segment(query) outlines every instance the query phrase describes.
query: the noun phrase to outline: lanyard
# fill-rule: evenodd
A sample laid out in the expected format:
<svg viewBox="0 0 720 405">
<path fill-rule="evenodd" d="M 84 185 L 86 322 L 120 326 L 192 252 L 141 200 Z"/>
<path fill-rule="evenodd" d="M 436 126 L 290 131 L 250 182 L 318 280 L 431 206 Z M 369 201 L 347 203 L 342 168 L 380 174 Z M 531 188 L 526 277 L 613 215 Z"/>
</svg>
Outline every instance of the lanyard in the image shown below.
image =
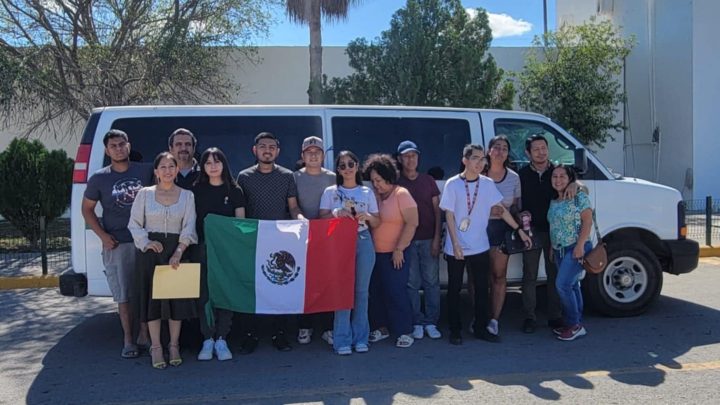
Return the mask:
<svg viewBox="0 0 720 405">
<path fill-rule="evenodd" d="M 475 189 L 473 198 L 471 204 L 468 182 L 466 178 L 463 178 L 466 194 L 466 199 L 468 212 L 468 216 L 470 216 L 472 211 L 473 210 L 476 203 L 479 187 L 479 178 L 475 181 L 477 181 Z"/>
</svg>

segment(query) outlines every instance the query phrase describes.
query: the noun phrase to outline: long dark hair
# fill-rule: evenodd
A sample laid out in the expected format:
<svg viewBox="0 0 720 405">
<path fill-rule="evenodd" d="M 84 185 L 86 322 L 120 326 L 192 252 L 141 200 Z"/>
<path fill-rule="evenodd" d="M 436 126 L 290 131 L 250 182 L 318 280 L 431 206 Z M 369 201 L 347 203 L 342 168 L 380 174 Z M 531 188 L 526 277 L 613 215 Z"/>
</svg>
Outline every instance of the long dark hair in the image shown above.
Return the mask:
<svg viewBox="0 0 720 405">
<path fill-rule="evenodd" d="M 553 172 L 558 169 L 563 169 L 568 177 L 568 185 L 576 181 L 576 174 L 574 169 L 571 165 L 563 164 L 559 164 L 554 167 L 553 168 Z M 555 190 L 553 188 L 554 194 L 554 198 L 558 198 L 559 197 L 559 193 Z"/>
<path fill-rule="evenodd" d="M 176 164 L 174 165 L 178 166 L 178 162 L 176 158 L 173 154 L 168 151 L 163 151 L 165 152 L 160 152 L 155 158 L 153 164 L 154 169 L 157 170 L 162 159 L 167 159 L 171 160 Z M 153 176 L 155 179 L 155 183 L 158 184 L 161 182 L 157 176 L 153 174 Z"/>
<path fill-rule="evenodd" d="M 341 186 L 343 183 L 343 178 L 339 171 L 338 166 L 341 158 L 345 156 L 349 157 L 355 164 L 357 169 L 356 171 L 355 178 L 356 182 L 359 186 L 363 186 L 363 181 L 361 171 L 359 158 L 352 152 L 348 150 L 343 150 L 337 154 L 335 161 L 335 165 L 336 181 L 337 186 Z"/>
<path fill-rule="evenodd" d="M 506 169 L 509 165 L 510 157 L 510 143 L 507 136 L 501 134 L 494 137 L 489 141 L 488 148 L 487 158 L 488 164 L 485 171 L 488 171 L 492 163 L 492 159 L 490 155 L 490 151 L 496 143 L 501 142 L 505 142 L 508 148 L 508 155 L 504 162 L 503 161 L 503 165 Z"/>
<path fill-rule="evenodd" d="M 222 163 L 223 167 L 221 177 L 223 183 L 229 190 L 237 186 L 235 181 L 232 177 L 230 173 L 228 160 L 223 152 L 218 148 L 214 147 L 210 147 L 203 152 L 200 158 L 199 164 L 200 172 L 193 185 L 205 184 L 209 184 L 210 180 L 204 168 L 206 163 L 211 157 Z"/>
</svg>

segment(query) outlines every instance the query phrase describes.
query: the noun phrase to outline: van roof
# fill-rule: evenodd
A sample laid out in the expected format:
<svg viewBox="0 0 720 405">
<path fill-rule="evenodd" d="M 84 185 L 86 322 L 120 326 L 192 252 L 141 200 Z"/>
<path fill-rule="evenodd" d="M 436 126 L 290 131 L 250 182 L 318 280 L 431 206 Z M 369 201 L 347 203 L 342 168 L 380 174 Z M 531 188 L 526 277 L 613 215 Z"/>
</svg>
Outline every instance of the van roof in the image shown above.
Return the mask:
<svg viewBox="0 0 720 405">
<path fill-rule="evenodd" d="M 100 107 L 93 109 L 93 113 L 99 113 L 107 111 L 122 111 L 126 112 L 131 111 L 166 110 L 185 110 L 189 109 L 198 110 L 225 110 L 242 109 L 246 110 L 259 109 L 313 110 L 318 109 L 325 109 L 342 110 L 346 109 L 359 110 L 404 110 L 411 111 L 415 110 L 424 111 L 482 112 L 513 113 L 525 115 L 532 115 L 545 118 L 543 115 L 525 111 L 493 109 L 465 108 L 451 107 L 415 106 L 382 106 L 360 105 L 322 105 L 319 104 L 315 105 L 154 105 L 132 106 L 122 106 Z"/>
</svg>

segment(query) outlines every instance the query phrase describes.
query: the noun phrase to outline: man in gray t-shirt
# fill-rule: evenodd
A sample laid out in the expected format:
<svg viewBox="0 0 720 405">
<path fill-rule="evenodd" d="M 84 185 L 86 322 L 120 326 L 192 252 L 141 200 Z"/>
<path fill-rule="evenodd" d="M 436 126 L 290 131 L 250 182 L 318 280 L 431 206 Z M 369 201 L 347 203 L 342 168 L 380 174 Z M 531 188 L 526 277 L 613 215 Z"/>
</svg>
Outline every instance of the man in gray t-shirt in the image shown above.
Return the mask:
<svg viewBox="0 0 720 405">
<path fill-rule="evenodd" d="M 271 133 L 263 132 L 256 136 L 253 151 L 257 160 L 257 164 L 240 172 L 237 178 L 237 182 L 244 192 L 246 197 L 246 217 L 267 220 L 303 219 L 297 201 L 297 188 L 291 171 L 274 163 L 280 152 L 279 140 Z M 257 334 L 259 323 L 259 315 L 245 314 L 239 314 L 246 335 L 241 343 L 240 354 L 250 354 L 256 349 L 258 341 Z M 267 317 L 272 319 L 273 337 L 273 345 L 280 351 L 290 351 L 291 347 L 285 336 L 287 321 L 287 315 L 273 315 Z"/>
<path fill-rule="evenodd" d="M 315 135 L 303 140 L 301 156 L 305 167 L 293 173 L 294 178 L 297 186 L 299 206 L 304 216 L 308 219 L 315 219 L 319 218 L 320 199 L 325 189 L 336 184 L 336 174 L 322 167 L 324 156 L 323 140 Z M 319 313 L 317 314 L 305 314 L 298 317 L 299 330 L 297 339 L 300 344 L 307 344 L 311 342 L 313 323 L 317 322 L 321 326 L 323 339 L 328 343 L 332 343 L 332 313 Z"/>
<path fill-rule="evenodd" d="M 132 341 L 132 316 L 130 308 L 130 298 L 134 284 L 133 276 L 135 268 L 135 249 L 132 237 L 128 229 L 130 211 L 138 191 L 144 186 L 152 185 L 152 166 L 129 162 L 130 144 L 126 133 L 119 130 L 111 130 L 104 136 L 105 154 L 110 158 L 111 164 L 98 171 L 88 180 L 81 208 L 82 214 L 87 224 L 102 241 L 104 271 L 114 300 L 118 305 L 118 310 L 124 337 L 124 344 L 121 354 L 123 358 L 133 358 L 139 355 L 138 346 Z M 148 345 L 147 324 L 142 324 L 137 344 Z M 98 201 L 103 209 L 102 224 L 96 214 L 95 209 Z"/>
</svg>

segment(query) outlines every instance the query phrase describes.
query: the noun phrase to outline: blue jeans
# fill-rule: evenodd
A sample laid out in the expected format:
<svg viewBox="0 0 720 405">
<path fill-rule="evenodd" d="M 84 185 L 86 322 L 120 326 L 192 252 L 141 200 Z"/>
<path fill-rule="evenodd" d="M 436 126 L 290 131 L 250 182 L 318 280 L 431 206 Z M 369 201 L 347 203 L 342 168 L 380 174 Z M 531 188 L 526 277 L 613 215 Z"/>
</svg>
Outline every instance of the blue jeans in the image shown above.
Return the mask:
<svg viewBox="0 0 720 405">
<path fill-rule="evenodd" d="M 558 293 L 562 309 L 564 321 L 566 326 L 580 325 L 582 321 L 583 301 L 580 285 L 579 278 L 583 270 L 583 266 L 578 260 L 573 257 L 573 252 L 575 244 L 559 249 L 553 249 L 556 264 L 558 271 L 555 286 Z M 592 249 L 592 245 L 589 241 L 584 244 L 585 255 Z"/>
<path fill-rule="evenodd" d="M 409 265 L 408 292 L 413 312 L 413 325 L 437 325 L 440 313 L 439 258 L 431 255 L 432 240 L 417 240 L 412 242 L 410 246 L 405 252 Z M 421 288 L 424 290 L 425 306 L 425 315 L 421 309 L 421 301 L 419 292 Z"/>
<path fill-rule="evenodd" d="M 369 286 L 375 262 L 375 255 L 373 242 L 369 231 L 366 230 L 358 233 L 356 248 L 356 261 L 354 307 L 352 310 L 343 310 L 335 311 L 333 327 L 333 346 L 335 350 L 350 347 L 359 344 L 368 344 L 369 332 L 368 308 Z"/>
</svg>

